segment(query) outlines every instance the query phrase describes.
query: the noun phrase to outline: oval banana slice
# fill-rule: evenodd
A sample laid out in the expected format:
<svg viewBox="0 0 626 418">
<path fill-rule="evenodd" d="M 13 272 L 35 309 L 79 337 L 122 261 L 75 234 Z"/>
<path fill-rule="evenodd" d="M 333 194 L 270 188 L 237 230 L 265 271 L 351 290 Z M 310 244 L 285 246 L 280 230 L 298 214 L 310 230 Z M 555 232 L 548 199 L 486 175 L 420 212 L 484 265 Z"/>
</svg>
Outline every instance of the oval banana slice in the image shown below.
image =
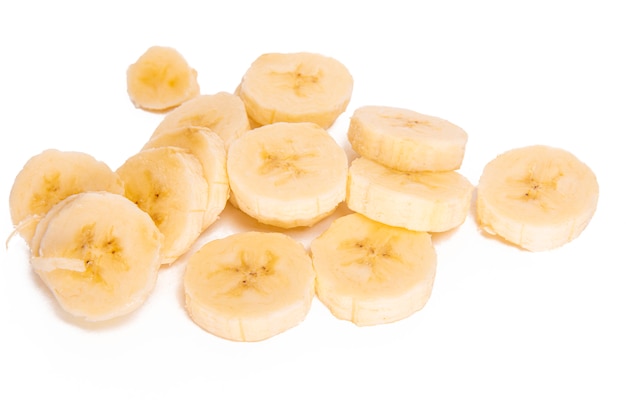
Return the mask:
<svg viewBox="0 0 626 418">
<path fill-rule="evenodd" d="M 348 176 L 348 191 L 346 201 L 349 208 L 379 222 L 416 231 L 441 232 L 455 228 L 464 222 L 469 212 L 474 187 L 465 177 L 455 171 L 435 172 L 403 172 L 391 169 L 360 156 L 351 163 Z"/>
<path fill-rule="evenodd" d="M 468 136 L 464 130 L 448 121 L 437 117 L 426 115 L 407 109 L 384 106 L 364 106 L 355 110 L 351 118 L 348 133 L 348 139 L 356 153 L 395 170 L 404 171 L 450 171 L 459 169 L 463 160 Z"/>
<path fill-rule="evenodd" d="M 232 144 L 227 154 L 227 170 L 233 199 L 239 209 L 263 223 L 284 228 L 303 226 L 310 226 L 332 213 L 345 198 L 348 164 L 345 152 L 324 129 L 313 123 L 294 123 L 280 122 L 271 125 L 267 125 L 250 131 Z"/>
<path fill-rule="evenodd" d="M 272 337 L 298 325 L 308 314 L 315 293 L 314 286 L 315 275 L 310 257 L 302 245 L 285 234 L 249 231 L 236 234 L 207 243 L 190 257 L 183 279 L 187 311 L 194 322 L 207 331 L 217 336 L 234 341 L 259 341 Z"/>
<path fill-rule="evenodd" d="M 54 149 L 48 149 L 30 158 L 15 178 L 9 197 L 9 204 L 12 221 L 17 231 L 26 241 L 30 243 L 39 220 L 56 204 L 68 196 L 86 191 L 107 191 L 123 195 L 124 189 L 121 179 L 109 166 L 86 153 L 70 151 L 61 151 Z"/>
<path fill-rule="evenodd" d="M 160 265 L 161 234 L 152 220 L 148 215 L 123 196 L 106 192 L 85 192 L 68 197 L 47 213 L 37 228 L 34 239 L 39 244 L 34 248 L 31 264 L 34 270 L 51 291 L 62 308 L 71 315 L 90 321 L 103 321 L 127 314 L 135 310 L 144 303 L 154 287 Z"/>
<path fill-rule="evenodd" d="M 273 53 L 263 54 L 254 61 L 244 75 L 238 88 L 238 93 L 245 105 L 248 115 L 261 126 L 277 122 L 314 122 L 324 128 L 329 128 L 340 114 L 344 112 L 351 98 L 353 86 L 353 78 L 345 66 L 334 58 L 307 52 L 298 53 Z"/>
<path fill-rule="evenodd" d="M 477 219 L 483 230 L 501 237 L 510 242 L 530 251 L 542 251 L 557 248 L 571 241 L 580 235 L 590 221 L 595 212 L 599 195 L 599 186 L 595 175 L 589 167 L 568 151 L 558 148 L 541 145 L 535 145 L 510 150 L 496 157 L 485 166 L 477 187 Z"/>
<path fill-rule="evenodd" d="M 311 252 L 316 275 L 316 294 L 336 318 L 350 321 L 360 326 L 383 324 L 406 318 L 424 307 L 430 297 L 435 278 L 437 257 L 429 234 L 386 225 L 372 220 L 358 213 L 338 217 L 325 232 L 311 242 Z"/>
</svg>

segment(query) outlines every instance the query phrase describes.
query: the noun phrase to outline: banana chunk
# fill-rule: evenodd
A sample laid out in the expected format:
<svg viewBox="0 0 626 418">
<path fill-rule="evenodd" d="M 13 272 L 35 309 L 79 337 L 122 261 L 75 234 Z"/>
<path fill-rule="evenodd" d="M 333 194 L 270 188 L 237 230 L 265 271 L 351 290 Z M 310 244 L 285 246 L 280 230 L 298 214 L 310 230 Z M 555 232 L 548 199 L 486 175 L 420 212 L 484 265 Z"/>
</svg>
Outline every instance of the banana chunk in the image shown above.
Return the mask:
<svg viewBox="0 0 626 418">
<path fill-rule="evenodd" d="M 595 212 L 599 195 L 599 186 L 595 175 L 589 167 L 568 151 L 558 148 L 541 145 L 534 145 L 508 151 L 496 157 L 485 166 L 477 187 L 477 219 L 483 230 L 530 251 L 542 251 L 557 248 L 571 241 L 580 235 L 592 218 Z"/>
<path fill-rule="evenodd" d="M 383 106 L 364 106 L 355 110 L 351 118 L 348 133 L 348 139 L 356 153 L 395 170 L 404 171 L 450 171 L 460 169 L 464 156 L 468 135 L 463 129 L 446 120 L 437 117 L 426 115 L 407 109 Z"/>
<path fill-rule="evenodd" d="M 142 150 L 128 159 L 116 170 L 125 184 L 125 196 L 150 215 L 164 237 L 162 249 L 162 263 L 167 264 L 171 263 L 188 250 L 202 232 L 208 205 L 209 190 L 201 164 L 195 156 L 184 148 L 170 146 Z"/>
<path fill-rule="evenodd" d="M 90 321 L 102 321 L 128 314 L 142 305 L 154 287 L 160 265 L 160 251 L 162 236 L 151 218 L 123 196 L 106 192 L 83 192 L 66 198 L 47 213 L 37 228 L 34 238 L 37 244 L 33 249 L 31 263 L 34 270 L 51 291 L 63 310 L 74 316 Z"/>
<path fill-rule="evenodd" d="M 231 190 L 231 198 L 236 206 L 241 210 L 262 223 L 283 228 L 289 228 L 301 226 L 311 226 L 332 213 L 345 198 L 348 165 L 346 153 L 325 130 L 313 123 L 302 122 L 298 123 L 279 122 L 252 130 L 230 145 L 227 157 L 227 169 Z"/>
<path fill-rule="evenodd" d="M 12 221 L 17 231 L 26 241 L 30 243 L 38 222 L 54 205 L 71 195 L 86 191 L 107 191 L 123 195 L 124 189 L 121 179 L 109 166 L 86 153 L 70 151 L 61 151 L 54 149 L 48 149 L 30 158 L 15 178 L 9 197 L 9 204 Z"/>
<path fill-rule="evenodd" d="M 415 231 L 442 232 L 455 228 L 464 222 L 469 212 L 474 187 L 465 177 L 455 171 L 435 172 L 403 172 L 391 169 L 360 156 L 351 163 L 348 176 L 348 191 L 346 201 L 348 207 L 354 211 L 363 214 L 369 218 L 388 225 L 402 227 Z"/>
<path fill-rule="evenodd" d="M 183 56 L 175 48 L 160 46 L 153 46 L 144 52 L 135 63 L 131 64 L 127 70 L 127 91 L 131 100 L 136 107 L 148 110 L 162 111 L 175 107 L 188 100 L 199 95 L 200 89 L 197 80 L 197 71 L 191 68 Z"/>
<path fill-rule="evenodd" d="M 273 53 L 263 54 L 254 61 L 244 75 L 237 90 L 245 105 L 248 115 L 261 126 L 277 122 L 313 122 L 324 128 L 329 128 L 340 114 L 344 112 L 351 98 L 353 86 L 353 78 L 345 66 L 334 58 L 307 52 L 298 53 Z"/>
<path fill-rule="evenodd" d="M 236 234 L 209 242 L 190 257 L 183 279 L 187 311 L 194 322 L 206 331 L 223 338 L 236 341 L 258 341 L 270 338 L 298 325 L 308 315 L 314 294 L 315 274 L 310 257 L 302 245 L 285 234 L 249 231 Z"/>
<path fill-rule="evenodd" d="M 316 275 L 316 294 L 336 318 L 350 321 L 360 326 L 384 324 L 404 319 L 423 308 L 430 297 L 435 278 L 437 257 L 429 234 L 386 225 L 369 219 L 361 214 L 356 213 L 337 218 L 327 230 L 311 242 L 311 252 Z"/>
</svg>

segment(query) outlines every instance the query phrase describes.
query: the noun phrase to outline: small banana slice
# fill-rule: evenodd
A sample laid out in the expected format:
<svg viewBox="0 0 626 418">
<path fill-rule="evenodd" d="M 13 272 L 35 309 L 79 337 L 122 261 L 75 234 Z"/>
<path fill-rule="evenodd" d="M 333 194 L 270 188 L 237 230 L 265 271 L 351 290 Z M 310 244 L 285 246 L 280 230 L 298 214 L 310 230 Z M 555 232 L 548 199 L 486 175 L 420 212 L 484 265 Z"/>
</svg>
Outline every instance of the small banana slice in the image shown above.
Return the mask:
<svg viewBox="0 0 626 418">
<path fill-rule="evenodd" d="M 171 263 L 188 250 L 203 230 L 204 220 L 208 205 L 209 190 L 200 162 L 193 154 L 182 148 L 169 146 L 143 150 L 127 159 L 116 171 L 125 183 L 125 196 L 150 215 L 163 235 L 162 260 L 164 264 Z"/>
<path fill-rule="evenodd" d="M 127 70 L 127 91 L 131 100 L 136 107 L 148 110 L 154 110 L 158 111 L 165 110 L 175 107 L 188 100 L 199 95 L 200 89 L 197 80 L 197 71 L 191 68 L 183 56 L 175 48 L 159 46 L 153 46 L 143 53 L 135 63 L 131 64 Z"/>
<path fill-rule="evenodd" d="M 349 208 L 372 219 L 388 225 L 402 227 L 415 231 L 442 232 L 455 228 L 464 222 L 469 212 L 474 187 L 465 177 L 455 171 L 435 172 L 403 172 L 391 169 L 360 156 L 351 163 L 348 176 L 348 189 L 346 203 Z"/>
<path fill-rule="evenodd" d="M 353 213 L 336 219 L 325 232 L 311 242 L 312 261 L 317 274 L 316 285 L 316 295 L 337 318 L 350 321 L 360 326 L 383 324 L 406 318 L 424 307 L 430 297 L 435 278 L 437 257 L 429 234 L 386 225 L 372 220 L 358 213 Z"/>
<path fill-rule="evenodd" d="M 353 78 L 345 66 L 336 59 L 313 53 L 302 52 L 298 53 L 270 53 L 262 55 L 254 61 L 244 75 L 237 91 L 244 103 L 249 116 L 261 126 L 277 122 L 314 122 L 324 128 L 329 128 L 340 114 L 344 112 L 351 98 L 353 86 Z"/>
<path fill-rule="evenodd" d="M 34 248 L 31 264 L 34 270 L 51 291 L 63 310 L 74 316 L 90 321 L 102 321 L 128 314 L 142 305 L 154 287 L 160 265 L 160 250 L 162 236 L 151 218 L 123 196 L 106 192 L 83 192 L 66 198 L 46 214 L 36 230 L 34 239 L 39 244 Z"/>
<path fill-rule="evenodd" d="M 238 138 L 250 129 L 249 120 L 242 100 L 236 95 L 225 92 L 221 92 L 211 95 L 202 95 L 189 100 L 167 114 L 152 134 L 153 138 L 169 130 L 190 126 L 209 128 L 222 138 L 227 149 L 232 141 Z"/>
<path fill-rule="evenodd" d="M 399 171 L 450 171 L 459 169 L 463 160 L 468 136 L 464 130 L 448 121 L 432 116 L 421 114 L 411 110 L 384 106 L 364 106 L 355 110 L 351 118 L 348 133 L 348 140 L 357 154 Z"/>
<path fill-rule="evenodd" d="M 569 152 L 563 149 L 539 145 L 533 145 L 508 151 L 496 157 L 485 166 L 477 187 L 477 219 L 483 230 L 501 237 L 510 242 L 530 251 L 542 251 L 557 248 L 571 241 L 580 235 L 590 221 L 595 212 L 599 195 L 599 186 L 595 175 L 589 167 Z"/>
<path fill-rule="evenodd" d="M 211 130 L 200 127 L 183 127 L 165 132 L 150 139 L 142 149 L 156 148 L 166 146 L 173 146 L 183 148 L 188 150 L 197 157 L 203 169 L 203 173 L 208 185 L 208 206 L 204 217 L 203 230 L 213 224 L 224 209 L 229 197 L 229 186 L 226 168 L 226 153 L 223 140 Z"/>
<path fill-rule="evenodd" d="M 190 257 L 183 279 L 187 311 L 194 322 L 207 331 L 222 338 L 238 341 L 260 341 L 274 336 L 298 325 L 308 314 L 315 292 L 314 287 L 315 275 L 310 257 L 302 245 L 285 234 L 249 231 L 236 234 L 207 243 Z"/>
<path fill-rule="evenodd" d="M 86 153 L 48 149 L 29 159 L 15 178 L 9 197 L 9 204 L 12 221 L 17 231 L 26 241 L 30 242 L 38 222 L 56 203 L 71 195 L 86 191 L 108 191 L 114 193 L 123 194 L 123 183 L 117 174 L 113 172 L 109 166 Z"/>
<path fill-rule="evenodd" d="M 231 198 L 239 209 L 263 223 L 284 228 L 303 226 L 310 226 L 332 213 L 345 198 L 348 164 L 345 152 L 324 129 L 313 123 L 297 123 L 280 122 L 251 130 L 231 145 L 227 157 L 227 169 L 231 190 Z"/>
</svg>

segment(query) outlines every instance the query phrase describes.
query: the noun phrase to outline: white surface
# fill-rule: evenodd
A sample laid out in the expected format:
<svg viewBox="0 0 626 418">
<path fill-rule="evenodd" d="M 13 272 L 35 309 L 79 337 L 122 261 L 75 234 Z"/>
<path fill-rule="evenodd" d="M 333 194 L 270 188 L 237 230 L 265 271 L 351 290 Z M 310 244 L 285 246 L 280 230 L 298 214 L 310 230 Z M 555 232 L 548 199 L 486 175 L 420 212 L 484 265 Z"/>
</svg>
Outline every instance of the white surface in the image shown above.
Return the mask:
<svg viewBox="0 0 626 418">
<path fill-rule="evenodd" d="M 265 416 L 489 416 L 626 416 L 626 367 L 626 297 L 623 144 L 626 139 L 625 16 L 620 2 L 475 2 L 398 2 L 373 2 L 225 2 L 126 2 L 123 7 L 85 2 L 8 2 L 0 7 L 2 160 L 0 236 L 7 237 L 12 230 L 7 201 L 13 179 L 27 159 L 46 148 L 86 151 L 115 168 L 143 145 L 161 117 L 133 108 L 126 94 L 125 70 L 149 45 L 175 46 L 198 71 L 202 92 L 233 91 L 248 65 L 263 52 L 313 51 L 336 57 L 352 71 L 355 83 L 351 105 L 330 132 L 344 145 L 350 113 L 365 103 L 398 106 L 449 119 L 467 130 L 470 138 L 461 172 L 476 184 L 483 166 L 499 153 L 513 147 L 541 143 L 566 148 L 590 165 L 599 179 L 601 194 L 596 216 L 577 240 L 555 251 L 531 254 L 479 234 L 472 214 L 458 230 L 434 237 L 439 258 L 435 288 L 427 307 L 408 319 L 390 325 L 362 328 L 334 318 L 318 300 L 302 325 L 262 343 L 233 343 L 209 335 L 189 320 L 182 303 L 181 277 L 186 258 L 163 270 L 153 295 L 137 313 L 113 323 L 85 326 L 65 315 L 28 266 L 28 249 L 19 237 L 0 251 L 0 416 L 186 416 Z M 196 244 L 243 229 L 260 227 L 231 208 Z M 329 223 L 293 235 L 305 244 Z"/>
</svg>

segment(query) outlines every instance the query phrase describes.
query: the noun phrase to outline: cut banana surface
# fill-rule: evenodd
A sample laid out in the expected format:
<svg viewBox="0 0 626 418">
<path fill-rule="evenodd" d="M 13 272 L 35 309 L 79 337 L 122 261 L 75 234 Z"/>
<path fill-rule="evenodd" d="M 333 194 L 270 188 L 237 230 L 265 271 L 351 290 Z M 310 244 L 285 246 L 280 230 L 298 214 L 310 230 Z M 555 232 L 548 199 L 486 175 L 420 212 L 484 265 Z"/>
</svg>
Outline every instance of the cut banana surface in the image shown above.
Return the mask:
<svg viewBox="0 0 626 418">
<path fill-rule="evenodd" d="M 244 75 L 237 90 L 245 105 L 249 116 L 261 126 L 277 122 L 313 122 L 325 128 L 330 127 L 340 114 L 344 112 L 351 98 L 353 86 L 353 78 L 345 66 L 333 58 L 314 53 L 303 52 L 299 53 L 270 53 L 262 55 L 254 61 Z"/>
<path fill-rule="evenodd" d="M 360 156 L 351 163 L 348 176 L 348 191 L 346 201 L 349 208 L 379 222 L 416 231 L 441 232 L 455 228 L 464 222 L 469 212 L 474 187 L 465 177 L 455 171 L 435 172 L 403 172 L 391 169 Z"/>
<path fill-rule="evenodd" d="M 407 109 L 383 106 L 364 106 L 355 110 L 351 118 L 348 133 L 348 139 L 356 153 L 393 169 L 404 171 L 447 171 L 460 169 L 464 156 L 468 135 L 463 129 L 444 119 L 415 112 Z"/>
<path fill-rule="evenodd" d="M 124 190 L 121 179 L 109 166 L 86 153 L 70 151 L 61 151 L 54 149 L 48 149 L 29 159 L 15 178 L 9 197 L 9 204 L 12 221 L 17 231 L 26 241 L 30 242 L 38 222 L 52 206 L 71 195 L 86 191 L 108 191 L 114 193 L 123 194 Z"/>
<path fill-rule="evenodd" d="M 33 249 L 31 264 L 34 270 L 48 287 L 64 310 L 74 316 L 90 321 L 102 321 L 128 314 L 143 304 L 154 287 L 160 265 L 160 250 L 162 236 L 151 218 L 134 204 L 121 195 L 104 192 L 85 192 L 68 197 L 49 211 L 38 226 L 34 238 L 37 244 Z"/>
<path fill-rule="evenodd" d="M 326 231 L 312 241 L 311 246 L 312 259 L 316 273 L 316 292 L 318 297 L 337 318 L 350 321 L 360 326 L 390 323 L 407 317 L 424 307 L 430 297 L 436 272 L 437 257 L 429 234 L 386 225 L 369 219 L 361 214 L 356 213 L 337 218 Z"/>
<path fill-rule="evenodd" d="M 226 339 L 238 341 L 260 341 L 274 336 L 298 325 L 308 314 L 315 293 L 314 286 L 315 275 L 310 257 L 302 245 L 286 235 L 279 233 L 267 233 L 250 231 L 236 234 L 209 242 L 190 257 L 183 279 L 187 310 L 193 321 L 208 332 Z"/>
<path fill-rule="evenodd" d="M 592 218 L 596 208 L 599 195 L 599 186 L 595 175 L 591 169 L 572 154 L 562 149 L 540 145 L 534 145 L 508 151 L 498 156 L 486 165 L 477 186 L 477 218 L 482 229 L 489 233 L 498 235 L 508 241 L 530 251 L 540 251 L 552 249 L 564 245 L 580 235 Z"/>
<path fill-rule="evenodd" d="M 197 80 L 197 72 L 191 68 L 183 56 L 175 48 L 160 46 L 153 46 L 146 51 L 127 69 L 127 89 L 130 99 L 136 107 L 148 110 L 165 110 L 175 107 L 199 94 L 200 90 Z"/>
<path fill-rule="evenodd" d="M 252 217 L 263 223 L 284 228 L 303 226 L 310 226 L 332 213 L 345 198 L 348 165 L 346 153 L 325 130 L 313 123 L 294 123 L 281 122 L 251 130 L 231 145 L 227 158 L 227 166 L 232 198 L 238 208 Z"/>
<path fill-rule="evenodd" d="M 163 235 L 162 263 L 171 263 L 188 250 L 203 230 L 205 215 L 207 211 L 209 192 L 207 181 L 204 177 L 202 166 L 195 155 L 183 148 L 168 146 L 156 148 L 146 149 L 130 157 L 117 170 L 125 185 L 125 196 L 150 215 Z"/>
</svg>

